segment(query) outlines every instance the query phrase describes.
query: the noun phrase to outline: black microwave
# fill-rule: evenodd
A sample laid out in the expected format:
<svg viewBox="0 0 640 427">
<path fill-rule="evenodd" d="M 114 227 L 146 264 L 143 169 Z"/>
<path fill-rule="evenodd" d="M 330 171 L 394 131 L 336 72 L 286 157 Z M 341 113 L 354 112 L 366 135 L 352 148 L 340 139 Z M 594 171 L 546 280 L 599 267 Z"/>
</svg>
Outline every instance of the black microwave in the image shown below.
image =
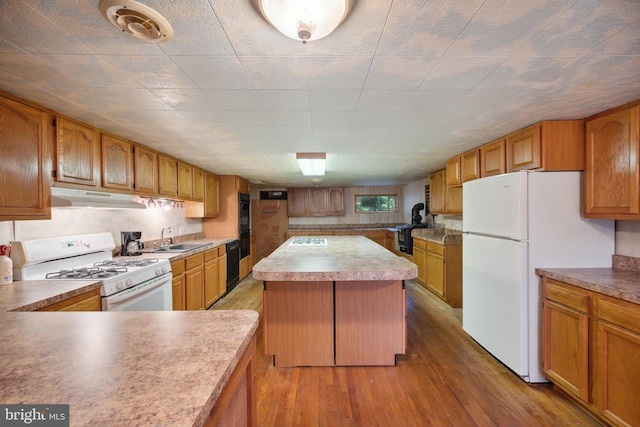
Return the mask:
<svg viewBox="0 0 640 427">
<path fill-rule="evenodd" d="M 262 200 L 287 200 L 287 191 L 260 191 L 259 194 L 259 199 Z"/>
</svg>

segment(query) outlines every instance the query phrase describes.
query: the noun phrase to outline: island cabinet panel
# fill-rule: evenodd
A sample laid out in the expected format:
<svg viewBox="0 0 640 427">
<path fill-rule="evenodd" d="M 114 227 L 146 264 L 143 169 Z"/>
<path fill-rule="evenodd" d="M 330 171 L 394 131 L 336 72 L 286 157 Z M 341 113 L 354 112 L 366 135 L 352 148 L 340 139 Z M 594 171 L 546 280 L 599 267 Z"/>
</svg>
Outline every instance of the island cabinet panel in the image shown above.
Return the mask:
<svg viewBox="0 0 640 427">
<path fill-rule="evenodd" d="M 333 281 L 288 282 L 284 281 L 270 281 L 266 283 L 263 298 L 264 333 L 265 341 L 265 354 L 273 354 L 275 366 L 281 367 L 292 366 L 334 366 Z"/>
<path fill-rule="evenodd" d="M 395 355 L 404 353 L 404 314 L 403 284 L 401 280 L 394 281 L 354 281 L 336 282 L 335 295 L 335 364 L 338 366 L 395 365 Z"/>
<path fill-rule="evenodd" d="M 0 221 L 27 219 L 51 219 L 50 198 L 50 178 L 52 169 L 49 132 L 51 132 L 49 113 L 45 110 L 29 106 L 13 100 L 0 96 L 0 164 Z"/>
<path fill-rule="evenodd" d="M 124 140 L 108 135 L 102 134 L 101 140 L 102 180 L 102 187 L 126 191 L 132 191 L 134 186 L 133 175 L 134 160 L 133 159 L 133 144 Z"/>
<path fill-rule="evenodd" d="M 56 137 L 55 146 L 56 168 L 55 180 L 59 182 L 97 187 L 100 180 L 100 138 L 97 130 L 87 125 L 59 114 L 56 118 Z"/>
<path fill-rule="evenodd" d="M 153 195 L 157 194 L 158 190 L 158 166 L 157 153 L 142 146 L 136 145 L 134 148 L 134 187 L 136 192 Z"/>
</svg>

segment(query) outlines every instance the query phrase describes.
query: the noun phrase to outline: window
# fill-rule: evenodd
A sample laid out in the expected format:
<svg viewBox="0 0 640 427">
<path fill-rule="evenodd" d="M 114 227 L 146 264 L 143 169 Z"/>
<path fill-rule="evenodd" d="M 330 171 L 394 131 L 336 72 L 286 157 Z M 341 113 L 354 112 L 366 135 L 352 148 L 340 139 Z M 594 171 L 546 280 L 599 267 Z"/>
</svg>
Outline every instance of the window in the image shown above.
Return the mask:
<svg viewBox="0 0 640 427">
<path fill-rule="evenodd" d="M 357 195 L 355 202 L 355 210 L 357 213 L 374 212 L 397 212 L 397 195 Z"/>
</svg>

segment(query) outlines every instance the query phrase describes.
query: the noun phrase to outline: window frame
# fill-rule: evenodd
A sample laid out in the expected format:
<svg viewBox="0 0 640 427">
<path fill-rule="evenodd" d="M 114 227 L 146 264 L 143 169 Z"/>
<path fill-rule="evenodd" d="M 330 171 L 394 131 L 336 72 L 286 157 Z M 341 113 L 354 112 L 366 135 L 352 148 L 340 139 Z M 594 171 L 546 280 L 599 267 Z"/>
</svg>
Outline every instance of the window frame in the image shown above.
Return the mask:
<svg viewBox="0 0 640 427">
<path fill-rule="evenodd" d="M 399 198 L 397 193 L 386 193 L 382 194 L 358 194 L 354 195 L 354 210 L 356 214 L 366 214 L 395 213 L 399 213 L 399 208 L 398 204 Z M 394 200 L 395 210 L 372 210 L 364 211 L 358 210 L 358 197 L 387 197 L 389 198 L 393 196 Z"/>
</svg>

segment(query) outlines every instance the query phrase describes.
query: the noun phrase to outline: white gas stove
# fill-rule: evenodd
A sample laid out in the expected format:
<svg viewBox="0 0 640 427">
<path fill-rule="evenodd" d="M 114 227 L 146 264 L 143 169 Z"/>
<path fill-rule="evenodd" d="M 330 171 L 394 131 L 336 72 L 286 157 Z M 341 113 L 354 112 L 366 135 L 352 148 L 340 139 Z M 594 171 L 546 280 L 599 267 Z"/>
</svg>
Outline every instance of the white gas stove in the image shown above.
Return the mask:
<svg viewBox="0 0 640 427">
<path fill-rule="evenodd" d="M 101 290 L 103 310 L 125 309 L 142 311 L 151 310 L 171 310 L 171 267 L 168 259 L 132 257 L 113 258 L 112 253 L 115 246 L 110 233 L 91 234 L 12 242 L 12 257 L 14 264 L 14 277 L 18 280 L 98 280 L 102 283 Z M 149 295 L 153 290 L 156 294 L 152 301 Z"/>
</svg>

